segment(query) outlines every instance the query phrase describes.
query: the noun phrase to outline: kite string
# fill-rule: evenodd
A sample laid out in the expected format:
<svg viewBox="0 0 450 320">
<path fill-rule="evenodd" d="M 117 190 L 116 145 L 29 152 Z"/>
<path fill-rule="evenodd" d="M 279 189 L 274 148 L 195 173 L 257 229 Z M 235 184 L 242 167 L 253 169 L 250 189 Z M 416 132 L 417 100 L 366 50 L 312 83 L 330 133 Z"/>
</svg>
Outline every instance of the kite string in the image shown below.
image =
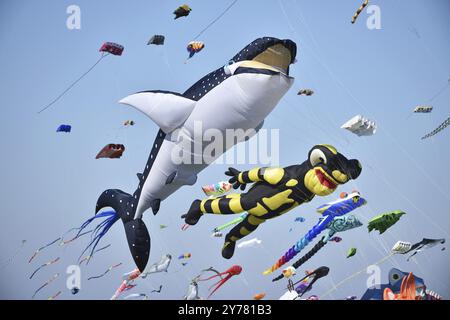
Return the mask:
<svg viewBox="0 0 450 320">
<path fill-rule="evenodd" d="M 195 40 L 198 38 L 206 31 L 226 13 L 235 4 L 238 0 L 234 0 L 220 15 L 211 22 L 203 29 L 192 39 Z"/>
<path fill-rule="evenodd" d="M 322 298 L 325 297 L 336 290 L 336 289 L 349 280 L 353 279 L 355 277 L 363 272 L 367 270 L 367 265 L 366 267 L 354 273 L 338 283 L 339 284 L 334 285 L 333 287 L 323 294 L 321 296 Z M 390 254 L 384 257 L 378 261 L 372 264 L 373 265 L 378 265 L 382 263 L 390 258 L 394 255 L 394 253 L 390 253 Z"/>
<path fill-rule="evenodd" d="M 92 66 L 84 73 L 77 79 L 66 89 L 58 96 L 51 102 L 38 112 L 38 114 L 42 113 L 44 111 L 54 104 L 55 103 L 61 98 L 71 89 L 81 80 L 91 71 L 95 68 L 97 64 L 99 64 L 101 60 L 109 55 L 109 53 L 105 54 L 103 52 L 101 56 L 96 62 L 93 66 Z"/>
</svg>

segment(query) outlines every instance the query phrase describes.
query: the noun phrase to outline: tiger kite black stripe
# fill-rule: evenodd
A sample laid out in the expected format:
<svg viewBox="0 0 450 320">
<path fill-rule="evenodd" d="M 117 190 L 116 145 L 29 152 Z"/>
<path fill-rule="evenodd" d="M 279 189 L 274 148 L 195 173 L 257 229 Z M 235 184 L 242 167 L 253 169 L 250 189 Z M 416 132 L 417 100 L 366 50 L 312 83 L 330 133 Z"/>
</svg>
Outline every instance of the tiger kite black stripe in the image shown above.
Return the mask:
<svg viewBox="0 0 450 320">
<path fill-rule="evenodd" d="M 190 208 L 186 214 L 181 217 L 185 219 L 186 224 L 195 225 L 203 214 L 239 214 L 247 211 L 247 216 L 226 235 L 222 253 L 223 258 L 229 259 L 233 256 L 236 242 L 256 230 L 259 225 L 267 220 L 277 217 L 304 203 L 312 200 L 315 195 L 324 196 L 331 194 L 338 186 L 358 177 L 362 169 L 359 161 L 355 159 L 349 160 L 330 145 L 317 145 L 311 149 L 307 160 L 298 165 L 294 165 L 283 168 L 278 167 L 272 168 L 256 168 L 243 172 L 231 167 L 225 174 L 231 177 L 229 181 L 235 189 L 245 190 L 247 184 L 253 183 L 252 187 L 245 193 L 237 193 L 224 196 L 193 201 Z"/>
</svg>

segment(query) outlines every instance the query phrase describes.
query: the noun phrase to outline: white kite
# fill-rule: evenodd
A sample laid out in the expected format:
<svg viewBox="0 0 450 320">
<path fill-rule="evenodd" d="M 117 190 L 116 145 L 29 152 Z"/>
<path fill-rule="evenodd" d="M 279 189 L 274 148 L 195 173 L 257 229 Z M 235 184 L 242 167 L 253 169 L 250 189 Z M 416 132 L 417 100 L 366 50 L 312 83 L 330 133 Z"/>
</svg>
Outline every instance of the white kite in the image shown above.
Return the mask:
<svg viewBox="0 0 450 320">
<path fill-rule="evenodd" d="M 256 238 L 254 238 L 247 241 L 242 242 L 237 245 L 238 248 L 248 248 L 253 247 L 262 243 L 262 241 Z"/>
<path fill-rule="evenodd" d="M 415 113 L 430 113 L 433 109 L 433 107 L 432 106 L 428 106 L 422 105 L 423 106 L 418 106 L 412 111 Z"/>
<path fill-rule="evenodd" d="M 359 136 L 370 136 L 376 133 L 377 127 L 376 123 L 360 115 L 357 115 L 349 120 L 341 126 L 342 129 L 346 129 Z"/>
</svg>

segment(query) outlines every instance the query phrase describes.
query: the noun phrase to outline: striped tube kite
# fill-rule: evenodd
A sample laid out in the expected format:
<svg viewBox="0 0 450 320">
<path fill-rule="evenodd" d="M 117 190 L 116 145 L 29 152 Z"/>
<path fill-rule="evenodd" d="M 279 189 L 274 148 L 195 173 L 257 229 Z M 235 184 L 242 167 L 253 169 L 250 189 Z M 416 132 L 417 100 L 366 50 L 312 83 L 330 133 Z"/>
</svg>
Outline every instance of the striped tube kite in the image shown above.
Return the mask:
<svg viewBox="0 0 450 320">
<path fill-rule="evenodd" d="M 450 117 L 446 119 L 441 125 L 431 132 L 427 134 L 421 138 L 422 140 L 426 139 L 435 135 L 446 128 L 446 127 L 450 125 Z"/>
<path fill-rule="evenodd" d="M 354 24 L 361 13 L 368 4 L 369 2 L 369 0 L 365 0 L 364 2 L 359 8 L 352 18 L 352 19 L 351 23 Z"/>
<path fill-rule="evenodd" d="M 328 234 L 322 238 L 319 242 L 317 242 L 311 250 L 295 262 L 290 268 L 295 270 L 305 263 L 311 258 L 330 241 L 333 241 L 333 238 L 339 238 L 335 236 L 333 236 L 335 233 L 350 230 L 362 226 L 362 224 L 353 214 L 348 216 L 342 216 L 334 218 L 332 222 L 328 225 L 327 229 L 329 230 Z M 281 279 L 286 276 L 284 270 L 283 270 L 282 274 L 273 279 L 272 281 L 277 281 Z"/>
</svg>

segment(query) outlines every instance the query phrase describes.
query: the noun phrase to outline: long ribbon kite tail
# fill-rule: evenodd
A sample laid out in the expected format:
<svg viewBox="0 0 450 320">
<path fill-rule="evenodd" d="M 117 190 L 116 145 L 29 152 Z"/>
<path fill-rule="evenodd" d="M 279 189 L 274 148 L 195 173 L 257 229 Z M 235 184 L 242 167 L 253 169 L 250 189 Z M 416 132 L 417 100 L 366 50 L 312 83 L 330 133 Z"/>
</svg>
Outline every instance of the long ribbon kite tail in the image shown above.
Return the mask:
<svg viewBox="0 0 450 320">
<path fill-rule="evenodd" d="M 312 229 L 308 231 L 308 233 L 293 246 L 277 261 L 274 265 L 263 272 L 264 275 L 268 275 L 279 268 L 283 265 L 288 262 L 293 258 L 302 250 L 316 237 L 324 230 L 325 230 L 328 224 L 333 220 L 333 216 L 326 216 L 323 220 L 319 221 Z"/>
<path fill-rule="evenodd" d="M 30 262 L 36 257 L 38 253 L 42 251 L 44 249 L 52 245 L 62 239 L 60 238 L 62 237 L 60 237 L 55 240 L 43 246 L 36 250 L 29 260 L 28 263 L 32 263 Z"/>
<path fill-rule="evenodd" d="M 322 238 L 311 250 L 293 264 L 293 267 L 297 269 L 298 268 L 305 263 L 311 258 L 322 248 L 328 243 L 326 242 L 324 242 Z"/>
<path fill-rule="evenodd" d="M 57 258 L 46 263 L 37 268 L 31 275 L 29 278 L 30 279 L 32 279 L 36 273 L 40 270 L 45 267 L 53 264 L 59 261 L 60 259 L 60 257 L 57 257 Z"/>
<path fill-rule="evenodd" d="M 327 244 L 327 242 L 323 242 L 323 237 L 311 250 L 293 264 L 292 266 L 296 269 L 298 268 L 306 262 L 312 257 L 322 248 Z M 283 273 L 272 280 L 274 282 L 279 280 L 283 278 Z"/>
</svg>

